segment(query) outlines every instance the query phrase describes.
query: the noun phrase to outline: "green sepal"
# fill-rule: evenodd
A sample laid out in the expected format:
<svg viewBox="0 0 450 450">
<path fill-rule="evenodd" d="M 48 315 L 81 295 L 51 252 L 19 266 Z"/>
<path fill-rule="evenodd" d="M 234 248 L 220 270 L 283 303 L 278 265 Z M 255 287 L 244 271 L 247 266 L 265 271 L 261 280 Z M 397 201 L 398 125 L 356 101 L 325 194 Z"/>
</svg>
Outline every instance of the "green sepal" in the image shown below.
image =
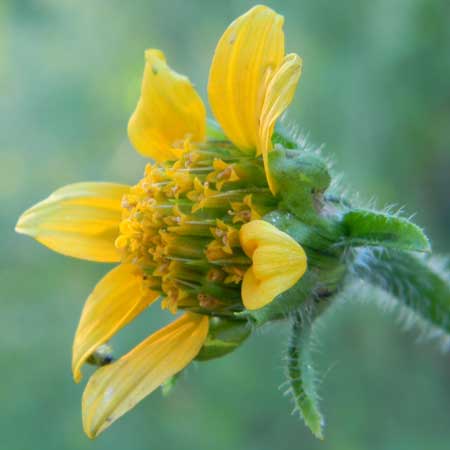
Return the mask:
<svg viewBox="0 0 450 450">
<path fill-rule="evenodd" d="M 307 315 L 303 315 L 297 312 L 294 316 L 288 348 L 287 359 L 287 374 L 289 387 L 288 392 L 294 401 L 295 409 L 303 419 L 306 425 L 317 438 L 323 439 L 323 435 L 324 419 L 318 407 L 318 396 L 316 390 L 316 378 L 311 359 L 312 335 L 312 319 Z"/>
<path fill-rule="evenodd" d="M 195 359 L 199 361 L 205 361 L 221 357 L 233 351 L 237 348 L 248 338 L 251 333 L 251 327 L 247 320 L 237 319 L 229 319 L 217 317 L 212 317 L 210 320 L 208 336 L 203 346 Z"/>
<path fill-rule="evenodd" d="M 339 224 L 332 218 L 313 224 L 307 224 L 289 211 L 279 210 L 274 210 L 262 218 L 280 230 L 289 235 L 299 243 L 302 247 L 311 249 L 325 255 L 338 256 L 342 254 L 342 249 L 334 245 L 340 239 L 341 231 Z"/>
<path fill-rule="evenodd" d="M 391 295 L 399 304 L 418 317 L 450 334 L 450 275 L 445 267 L 440 269 L 433 259 L 406 252 L 392 250 L 374 249 L 360 249 L 353 263 L 353 273 L 364 280 Z"/>
<path fill-rule="evenodd" d="M 344 214 L 341 221 L 343 238 L 341 244 L 352 246 L 379 246 L 404 250 L 424 252 L 429 252 L 431 249 L 429 241 L 425 235 L 421 228 L 404 218 L 390 214 L 361 209 L 352 210 Z"/>
<path fill-rule="evenodd" d="M 307 223 L 314 223 L 318 221 L 319 206 L 317 202 L 321 195 L 330 185 L 331 179 L 326 162 L 319 156 L 313 153 L 295 150 L 289 150 L 278 147 L 273 151 L 269 153 L 269 163 L 271 174 L 276 186 L 278 195 L 282 198 L 281 205 Z"/>
</svg>

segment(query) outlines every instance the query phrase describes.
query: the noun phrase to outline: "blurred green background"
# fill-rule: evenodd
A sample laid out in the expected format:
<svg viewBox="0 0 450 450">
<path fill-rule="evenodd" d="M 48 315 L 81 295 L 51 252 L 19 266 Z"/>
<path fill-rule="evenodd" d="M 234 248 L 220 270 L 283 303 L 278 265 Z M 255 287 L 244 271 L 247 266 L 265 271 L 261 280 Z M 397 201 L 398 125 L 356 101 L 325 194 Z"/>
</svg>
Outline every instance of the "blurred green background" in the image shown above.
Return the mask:
<svg viewBox="0 0 450 450">
<path fill-rule="evenodd" d="M 315 440 L 296 417 L 289 414 L 292 406 L 279 388 L 284 380 L 282 355 L 287 335 L 287 326 L 269 327 L 228 358 L 192 367 L 168 399 L 156 392 L 93 443 L 83 435 L 80 417 L 80 399 L 83 387 L 72 383 L 70 368 L 72 339 L 83 303 L 98 278 L 110 268 L 63 257 L 12 231 L 20 213 L 61 185 L 83 180 L 106 180 L 133 183 L 140 178 L 144 163 L 127 142 L 126 123 L 138 97 L 145 47 L 163 48 L 173 68 L 190 76 L 205 99 L 208 68 L 217 40 L 230 21 L 255 3 L 247 1 L 157 0 L 80 2 L 74 0 L 0 1 L 0 215 L 2 260 L 0 274 L 1 304 L 0 326 L 1 372 L 0 448 L 9 450 L 94 449 L 261 450 L 270 449 L 399 450 L 448 449 L 450 440 L 450 354 L 441 352 L 435 342 L 418 342 L 415 332 L 402 330 L 393 314 L 386 314 L 368 298 L 351 298 L 324 322 L 318 334 L 317 367 L 324 374 L 320 389 L 328 424 L 324 443 Z M 286 17 L 287 50 L 304 56 L 304 73 L 288 119 L 309 135 L 311 143 L 322 145 L 352 192 L 359 192 L 362 199 L 403 206 L 430 235 L 437 252 L 450 252 L 450 3 L 446 0 L 293 0 L 267 3 Z M 155 306 L 124 333 L 115 348 L 125 351 L 169 318 Z"/>
</svg>

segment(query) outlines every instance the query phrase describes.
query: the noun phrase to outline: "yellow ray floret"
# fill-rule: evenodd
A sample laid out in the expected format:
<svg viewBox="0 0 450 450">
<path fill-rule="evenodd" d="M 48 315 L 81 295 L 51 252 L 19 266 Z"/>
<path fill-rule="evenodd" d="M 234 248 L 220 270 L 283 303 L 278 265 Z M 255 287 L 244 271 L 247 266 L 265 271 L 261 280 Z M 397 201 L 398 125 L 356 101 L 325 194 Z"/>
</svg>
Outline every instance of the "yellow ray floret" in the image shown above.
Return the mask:
<svg viewBox="0 0 450 450">
<path fill-rule="evenodd" d="M 160 50 L 150 49 L 145 52 L 146 61 L 140 99 L 128 125 L 128 132 L 130 140 L 136 149 L 141 153 L 157 161 L 175 160 L 181 151 L 175 150 L 185 138 L 190 138 L 195 142 L 204 141 L 206 124 L 206 111 L 203 103 L 189 79 L 170 69 L 166 62 L 164 54 Z"/>
<path fill-rule="evenodd" d="M 118 235 L 122 212 L 121 204 L 122 196 L 129 191 L 129 187 L 125 185 L 109 183 L 76 183 L 58 189 L 47 198 L 26 211 L 20 218 L 16 226 L 16 231 L 31 236 L 44 245 L 55 251 L 68 256 L 99 262 L 116 262 L 120 260 L 120 256 L 115 247 L 114 242 Z"/>
<path fill-rule="evenodd" d="M 240 233 L 240 240 L 243 250 L 252 260 L 253 264 L 245 273 L 242 285 L 242 299 L 245 307 L 250 310 L 258 309 L 268 304 L 278 295 L 292 287 L 302 276 L 305 272 L 307 267 L 307 260 L 305 252 L 299 244 L 288 235 L 267 222 L 260 220 L 255 220 L 242 226 Z"/>
<path fill-rule="evenodd" d="M 284 55 L 284 34 L 282 30 L 284 18 L 265 6 L 256 6 L 233 22 L 227 29 L 219 41 L 216 48 L 210 71 L 208 89 L 209 100 L 214 114 L 229 139 L 238 147 L 242 149 L 255 149 L 258 137 L 258 123 L 263 104 L 265 88 L 270 77 L 282 62 Z"/>
<path fill-rule="evenodd" d="M 259 154 L 263 153 L 265 170 L 271 192 L 275 193 L 275 188 L 271 179 L 266 156 L 271 149 L 271 140 L 275 122 L 291 102 L 301 73 L 301 58 L 293 54 L 285 56 L 283 25 L 284 19 L 269 8 L 260 5 L 253 8 L 233 22 L 224 33 L 217 46 L 211 66 L 208 88 L 209 101 L 214 114 L 229 139 L 241 150 L 254 150 Z"/>
<path fill-rule="evenodd" d="M 271 140 L 275 123 L 278 118 L 287 108 L 293 99 L 302 70 L 302 60 L 297 54 L 290 54 L 285 57 L 283 62 L 269 82 L 261 114 L 259 133 L 258 153 L 262 153 L 267 180 L 272 193 L 276 193 L 276 187 L 270 175 L 268 163 L 268 153 L 272 148 Z"/>
<path fill-rule="evenodd" d="M 186 313 L 181 317 L 152 335 L 116 362 L 97 370 L 89 381 L 83 395 L 82 406 L 83 424 L 86 434 L 91 438 L 95 437 L 145 397 L 160 386 L 163 382 L 186 367 L 198 353 L 204 342 L 208 333 L 209 325 L 208 317 L 190 313 Z"/>
<path fill-rule="evenodd" d="M 98 347 L 106 342 L 118 331 L 129 323 L 148 306 L 159 297 L 159 294 L 143 288 L 142 275 L 139 268 L 131 264 L 122 264 L 109 272 L 96 286 L 85 303 L 76 334 L 73 346 L 72 368 L 74 379 L 77 383 L 82 379 L 81 368 L 88 358 Z"/>
</svg>

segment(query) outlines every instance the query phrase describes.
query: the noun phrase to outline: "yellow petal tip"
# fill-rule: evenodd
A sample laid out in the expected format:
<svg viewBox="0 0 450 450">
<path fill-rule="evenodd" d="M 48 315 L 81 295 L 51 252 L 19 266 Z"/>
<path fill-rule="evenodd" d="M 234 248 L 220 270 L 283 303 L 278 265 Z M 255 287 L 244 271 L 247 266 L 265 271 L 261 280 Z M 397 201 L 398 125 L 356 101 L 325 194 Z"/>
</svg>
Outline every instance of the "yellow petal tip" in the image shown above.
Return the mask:
<svg viewBox="0 0 450 450">
<path fill-rule="evenodd" d="M 14 229 L 16 233 L 27 235 L 28 235 L 34 238 L 35 234 L 30 227 L 29 229 L 26 225 L 26 217 L 27 211 L 21 215 L 18 220 L 16 224 Z"/>
<path fill-rule="evenodd" d="M 152 49 L 147 49 L 145 52 L 145 57 L 146 61 L 152 62 L 156 59 L 161 61 L 166 62 L 166 58 L 164 52 L 158 49 L 156 49 L 150 48 Z"/>
</svg>

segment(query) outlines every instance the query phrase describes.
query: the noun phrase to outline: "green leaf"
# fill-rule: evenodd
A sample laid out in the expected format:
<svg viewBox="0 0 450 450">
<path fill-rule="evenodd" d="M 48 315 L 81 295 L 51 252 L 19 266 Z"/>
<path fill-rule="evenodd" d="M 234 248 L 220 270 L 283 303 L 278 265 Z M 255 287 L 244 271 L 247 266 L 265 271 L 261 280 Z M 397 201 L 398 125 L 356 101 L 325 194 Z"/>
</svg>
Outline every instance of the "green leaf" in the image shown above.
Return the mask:
<svg viewBox="0 0 450 450">
<path fill-rule="evenodd" d="M 431 249 L 429 241 L 422 230 L 416 225 L 404 218 L 389 214 L 359 209 L 361 210 L 352 210 L 344 215 L 341 222 L 344 235 L 343 244 L 353 246 L 380 246 L 402 250 L 425 252 L 429 252 Z"/>
<path fill-rule="evenodd" d="M 287 371 L 289 387 L 289 392 L 292 396 L 295 404 L 295 410 L 297 410 L 303 419 L 306 425 L 317 438 L 323 439 L 323 433 L 324 419 L 318 408 L 318 398 L 315 387 L 316 383 L 315 376 L 315 372 L 312 366 L 311 358 L 312 328 L 311 318 L 297 313 L 294 318 L 292 328 L 291 336 L 288 347 L 288 364 Z"/>
<path fill-rule="evenodd" d="M 371 284 L 380 288 L 396 299 L 400 305 L 412 312 L 417 316 L 446 332 L 450 334 L 450 277 L 447 267 L 434 258 L 424 257 L 407 252 L 377 249 L 373 250 L 366 249 L 360 251 L 356 257 L 353 268 L 354 273 Z"/>
</svg>

